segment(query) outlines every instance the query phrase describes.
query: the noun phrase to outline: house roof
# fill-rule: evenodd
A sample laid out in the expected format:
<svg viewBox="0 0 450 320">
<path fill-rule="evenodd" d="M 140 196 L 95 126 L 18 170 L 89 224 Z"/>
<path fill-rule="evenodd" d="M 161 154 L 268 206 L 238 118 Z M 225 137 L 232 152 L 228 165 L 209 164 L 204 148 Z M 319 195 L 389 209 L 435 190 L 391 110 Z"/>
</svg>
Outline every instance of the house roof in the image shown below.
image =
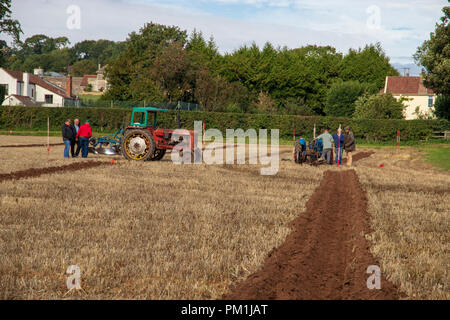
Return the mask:
<svg viewBox="0 0 450 320">
<path fill-rule="evenodd" d="M 386 85 L 383 91 L 384 93 L 399 94 L 412 94 L 419 95 L 434 94 L 431 89 L 427 89 L 424 85 L 421 77 L 413 77 L 391 76 L 386 76 Z"/>
<path fill-rule="evenodd" d="M 7 97 L 13 97 L 20 101 L 24 106 L 39 106 L 42 104 L 35 102 L 31 97 L 25 96 L 23 96 L 12 94 Z M 7 98 L 6 96 L 5 101 Z"/>
<path fill-rule="evenodd" d="M 88 84 L 88 79 L 91 78 L 97 78 L 97 75 L 84 75 L 82 80 L 80 86 L 82 86 L 86 87 Z"/>
<path fill-rule="evenodd" d="M 60 87 L 56 86 L 56 85 L 45 80 L 38 76 L 33 74 L 29 74 L 29 83 L 34 84 L 44 88 L 52 92 L 65 98 L 73 98 L 69 95 L 68 95 L 66 91 Z M 2 69 L 6 72 L 11 76 L 19 81 L 23 82 L 23 73 L 20 71 Z"/>
</svg>

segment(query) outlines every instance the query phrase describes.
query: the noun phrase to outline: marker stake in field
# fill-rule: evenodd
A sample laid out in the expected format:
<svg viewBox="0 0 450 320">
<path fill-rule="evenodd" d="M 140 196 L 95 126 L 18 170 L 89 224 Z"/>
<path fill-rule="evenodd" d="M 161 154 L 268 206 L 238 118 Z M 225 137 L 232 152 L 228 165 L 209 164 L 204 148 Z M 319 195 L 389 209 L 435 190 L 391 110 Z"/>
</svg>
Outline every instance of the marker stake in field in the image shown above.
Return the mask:
<svg viewBox="0 0 450 320">
<path fill-rule="evenodd" d="M 293 151 L 293 159 L 295 162 L 295 145 L 296 141 L 294 140 L 296 140 L 295 133 L 295 126 L 293 129 L 293 142 L 294 146 Z"/>
<path fill-rule="evenodd" d="M 50 148 L 50 132 L 49 117 L 47 119 L 47 128 L 48 126 L 47 134 L 48 132 L 47 141 L 47 152 L 49 156 Z"/>
<path fill-rule="evenodd" d="M 203 123 L 203 128 L 202 143 L 202 150 L 204 147 L 204 142 L 205 132 L 206 130 L 205 123 Z"/>
<path fill-rule="evenodd" d="M 340 137 L 342 133 L 341 124 L 339 126 L 338 144 L 338 155 L 337 153 L 338 168 L 339 168 L 342 155 L 341 156 L 340 147 Z"/>
<path fill-rule="evenodd" d="M 397 153 L 399 151 L 400 143 L 400 130 L 397 130 L 396 145 L 396 149 Z"/>
</svg>

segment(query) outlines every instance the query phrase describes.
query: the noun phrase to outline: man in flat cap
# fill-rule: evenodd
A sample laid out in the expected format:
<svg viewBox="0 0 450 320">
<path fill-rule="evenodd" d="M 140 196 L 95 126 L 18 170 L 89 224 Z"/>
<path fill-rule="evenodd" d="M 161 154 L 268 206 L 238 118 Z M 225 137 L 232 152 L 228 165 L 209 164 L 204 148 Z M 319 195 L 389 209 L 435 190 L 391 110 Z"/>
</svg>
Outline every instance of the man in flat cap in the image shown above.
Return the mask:
<svg viewBox="0 0 450 320">
<path fill-rule="evenodd" d="M 348 127 L 345 127 L 344 149 L 346 151 L 347 157 L 347 166 L 352 166 L 352 153 L 355 152 L 356 148 L 354 135 L 352 131 L 351 132 L 350 127 L 346 126 Z"/>
</svg>

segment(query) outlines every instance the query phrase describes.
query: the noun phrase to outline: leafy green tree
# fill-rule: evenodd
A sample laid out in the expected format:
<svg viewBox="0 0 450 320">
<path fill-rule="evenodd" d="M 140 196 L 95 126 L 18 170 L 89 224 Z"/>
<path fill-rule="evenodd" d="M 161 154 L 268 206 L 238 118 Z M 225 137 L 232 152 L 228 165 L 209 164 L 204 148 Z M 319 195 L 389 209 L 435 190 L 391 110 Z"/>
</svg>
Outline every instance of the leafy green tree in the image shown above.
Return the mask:
<svg viewBox="0 0 450 320">
<path fill-rule="evenodd" d="M 67 67 L 71 64 L 72 58 L 69 48 L 63 49 L 56 49 L 48 53 L 42 54 L 36 54 L 28 55 L 22 65 L 21 70 L 29 72 L 33 72 L 34 69 L 40 67 L 45 70 L 49 70 L 57 72 L 63 73 L 67 72 Z"/>
<path fill-rule="evenodd" d="M 359 50 L 350 49 L 347 55 L 346 54 L 340 64 L 340 69 L 339 74 L 341 79 L 345 81 L 356 80 L 362 83 L 374 83 L 379 90 L 384 87 L 386 76 L 395 76 L 399 75 L 398 71 L 390 64 L 389 59 L 386 55 L 379 42 L 374 45 L 366 45 L 364 49 L 357 49 Z"/>
<path fill-rule="evenodd" d="M 198 32 L 195 28 L 190 35 L 186 45 L 186 49 L 193 52 L 193 62 L 199 67 L 207 68 L 211 70 L 216 59 L 218 58 L 219 54 L 217 46 L 214 41 L 213 36 L 207 42 L 204 38 L 202 32 Z"/>
<path fill-rule="evenodd" d="M 190 52 L 186 51 L 181 43 L 174 42 L 164 49 L 159 56 L 155 58 L 150 68 L 150 77 L 155 80 L 158 86 L 161 90 L 165 99 L 169 101 L 177 101 L 181 100 L 186 101 L 190 101 L 193 90 L 195 78 L 195 71 L 192 67 L 192 60 Z"/>
<path fill-rule="evenodd" d="M 424 66 L 425 70 L 423 73 L 425 86 L 432 89 L 439 94 L 450 95 L 450 23 L 450 7 L 447 6 L 442 9 L 444 15 L 441 19 L 441 23 L 436 24 L 435 32 L 430 34 L 430 39 L 424 42 L 418 49 L 414 56 L 416 63 Z"/>
<path fill-rule="evenodd" d="M 0 40 L 0 67 L 6 67 L 7 63 L 11 56 L 11 48 L 9 48 L 6 41 L 2 40 Z"/>
<path fill-rule="evenodd" d="M 265 64 L 261 62 L 260 55 L 261 57 L 261 52 L 258 46 L 254 42 L 250 47 L 246 46 L 240 48 L 231 54 L 225 54 L 219 73 L 226 79 L 231 82 L 239 82 L 251 91 L 261 91 L 261 79 L 264 74 L 260 70 L 265 68 Z"/>
<path fill-rule="evenodd" d="M 111 62 L 106 70 L 106 73 L 110 83 L 110 88 L 104 96 L 104 99 L 125 100 L 142 100 L 153 101 L 165 96 L 174 99 L 174 91 L 170 92 L 163 92 L 164 88 L 168 89 L 167 84 L 161 82 L 161 79 L 153 79 L 150 77 L 150 69 L 157 58 L 161 56 L 166 49 L 173 44 L 179 44 L 181 48 L 185 48 L 187 37 L 187 33 L 174 26 L 170 27 L 152 23 L 147 23 L 138 33 L 132 32 L 129 36 L 126 42 L 126 49 L 118 58 Z M 159 62 L 162 69 L 163 58 Z"/>
<path fill-rule="evenodd" d="M 97 63 L 92 60 L 88 59 L 86 60 L 82 60 L 75 62 L 72 66 L 71 72 L 70 72 L 72 76 L 75 76 L 80 77 L 86 75 L 90 75 L 94 74 L 97 70 Z"/>
<path fill-rule="evenodd" d="M 81 63 L 77 66 L 87 71 L 96 72 L 98 64 L 104 65 L 115 59 L 126 50 L 125 42 L 115 42 L 107 40 L 102 40 L 94 41 L 88 40 L 77 43 L 72 47 L 69 47 L 70 43 L 67 37 L 49 37 L 43 34 L 36 34 L 22 41 L 15 41 L 13 48 L 7 48 L 0 40 L 0 64 L 13 70 L 30 71 L 34 68 L 38 67 L 42 67 L 47 71 L 66 72 L 67 66 L 71 65 L 83 60 L 89 60 L 90 62 Z M 53 63 L 51 59 L 56 59 Z M 83 72 L 81 70 L 77 75 Z M 93 66 L 95 63 L 95 70 Z"/>
<path fill-rule="evenodd" d="M 76 43 L 72 48 L 73 54 L 77 61 L 84 60 L 90 60 L 97 64 L 107 64 L 110 60 L 115 58 L 124 51 L 125 45 L 121 42 L 115 42 L 107 40 L 87 40 L 80 42 Z"/>
<path fill-rule="evenodd" d="M 21 32 L 23 34 L 19 21 L 11 18 L 11 0 L 0 0 L 0 34 L 8 34 L 13 37 L 15 41 L 19 41 Z"/>
<path fill-rule="evenodd" d="M 20 24 L 17 20 L 11 19 L 11 0 L 0 0 L 0 34 L 8 34 L 12 36 L 15 41 L 20 41 L 20 34 L 23 33 Z M 6 41 L 0 39 L 0 67 L 7 67 L 8 61 L 12 54 L 12 50 L 8 46 Z"/>
<path fill-rule="evenodd" d="M 106 73 L 109 80 L 110 86 L 106 93 L 102 97 L 102 99 L 107 100 L 132 100 L 133 94 L 130 89 L 131 89 L 130 85 L 133 79 L 136 75 L 133 76 L 132 73 L 134 67 L 131 62 L 126 56 L 127 55 L 122 54 L 106 69 Z M 146 77 L 140 81 L 134 81 L 135 85 L 134 90 L 139 90 L 145 84 L 141 81 L 146 81 L 148 77 Z M 149 91 L 144 89 L 144 91 Z"/>
<path fill-rule="evenodd" d="M 355 110 L 355 102 L 361 95 L 365 94 L 372 94 L 376 93 L 376 86 L 369 84 L 362 84 L 357 81 L 343 81 L 341 80 L 334 83 L 329 90 L 327 96 L 327 100 L 325 110 L 326 116 L 345 117 L 351 117 Z"/>
<path fill-rule="evenodd" d="M 212 75 L 209 71 L 204 69 L 205 70 L 198 70 L 196 76 L 194 95 L 196 101 L 207 111 L 216 111 L 214 112 L 226 111 L 231 112 L 230 110 L 242 112 L 247 112 L 251 100 L 249 92 L 243 85 L 238 82 L 229 82 L 219 76 Z"/>
<path fill-rule="evenodd" d="M 16 70 L 32 72 L 34 68 L 41 67 L 47 70 L 59 72 L 65 72 L 68 65 L 72 64 L 73 57 L 69 48 L 68 49 L 69 42 L 67 37 L 63 37 L 51 38 L 43 34 L 39 34 L 28 38 L 23 41 L 16 41 L 9 55 L 9 58 L 6 67 Z"/>
<path fill-rule="evenodd" d="M 406 107 L 401 100 L 399 101 L 390 94 L 377 94 L 371 95 L 365 94 L 357 99 L 355 103 L 355 111 L 352 118 L 359 119 L 404 119 L 404 110 Z"/>
<path fill-rule="evenodd" d="M 288 98 L 284 101 L 282 103 L 282 108 L 281 113 L 286 114 L 293 115 L 310 116 L 317 115 L 311 107 L 306 103 L 305 102 L 304 98 L 296 97 L 298 98 Z"/>
<path fill-rule="evenodd" d="M 435 107 L 435 112 L 434 110 L 435 115 L 439 118 L 450 120 L 450 95 L 439 95 L 436 99 L 434 107 Z"/>
<path fill-rule="evenodd" d="M 336 52 L 336 49 L 330 46 L 307 46 L 305 47 L 293 50 L 300 54 L 301 60 L 301 68 L 307 70 L 307 73 L 303 79 L 303 86 L 306 96 L 301 95 L 300 97 L 304 98 L 307 105 L 313 109 L 314 113 L 319 114 L 324 114 L 324 106 L 326 105 L 327 95 L 328 91 L 332 84 L 339 77 L 339 65 L 342 60 L 342 54 Z"/>
<path fill-rule="evenodd" d="M 55 50 L 60 49 L 67 48 L 68 44 L 70 43 L 67 37 L 52 38 L 42 34 L 38 34 L 28 38 L 23 42 L 17 42 L 18 45 L 21 49 L 20 54 L 24 56 L 35 54 L 47 54 Z"/>
<path fill-rule="evenodd" d="M 258 96 L 258 99 L 256 104 L 255 105 L 255 111 L 259 113 L 264 113 L 273 114 L 277 112 L 277 107 L 274 100 L 266 93 L 262 92 L 260 92 Z"/>
<path fill-rule="evenodd" d="M 327 47 L 309 46 L 291 50 L 284 48 L 274 48 L 269 42 L 261 50 L 256 44 L 242 47 L 232 53 L 224 56 L 219 74 L 229 81 L 242 83 L 256 98 L 261 91 L 268 94 L 275 103 L 280 113 L 287 106 L 286 100 L 302 99 L 316 113 L 323 113 L 323 107 L 328 89 L 332 81 L 338 74 L 337 66 L 342 57 L 333 47 Z"/>
</svg>

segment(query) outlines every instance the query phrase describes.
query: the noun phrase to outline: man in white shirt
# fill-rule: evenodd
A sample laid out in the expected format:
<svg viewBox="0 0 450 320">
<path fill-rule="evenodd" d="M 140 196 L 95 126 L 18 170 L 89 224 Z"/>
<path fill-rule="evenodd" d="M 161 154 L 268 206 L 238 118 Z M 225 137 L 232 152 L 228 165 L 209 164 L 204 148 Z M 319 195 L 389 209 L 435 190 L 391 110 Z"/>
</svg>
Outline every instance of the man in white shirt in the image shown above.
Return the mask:
<svg viewBox="0 0 450 320">
<path fill-rule="evenodd" d="M 73 158 L 78 156 L 80 152 L 80 142 L 75 139 L 71 140 L 71 154 Z M 75 119 L 73 125 L 71 126 L 72 130 L 74 132 L 74 136 L 75 138 L 77 134 L 80 127 L 79 119 Z M 76 151 L 75 149 L 75 145 L 77 146 Z"/>
</svg>

